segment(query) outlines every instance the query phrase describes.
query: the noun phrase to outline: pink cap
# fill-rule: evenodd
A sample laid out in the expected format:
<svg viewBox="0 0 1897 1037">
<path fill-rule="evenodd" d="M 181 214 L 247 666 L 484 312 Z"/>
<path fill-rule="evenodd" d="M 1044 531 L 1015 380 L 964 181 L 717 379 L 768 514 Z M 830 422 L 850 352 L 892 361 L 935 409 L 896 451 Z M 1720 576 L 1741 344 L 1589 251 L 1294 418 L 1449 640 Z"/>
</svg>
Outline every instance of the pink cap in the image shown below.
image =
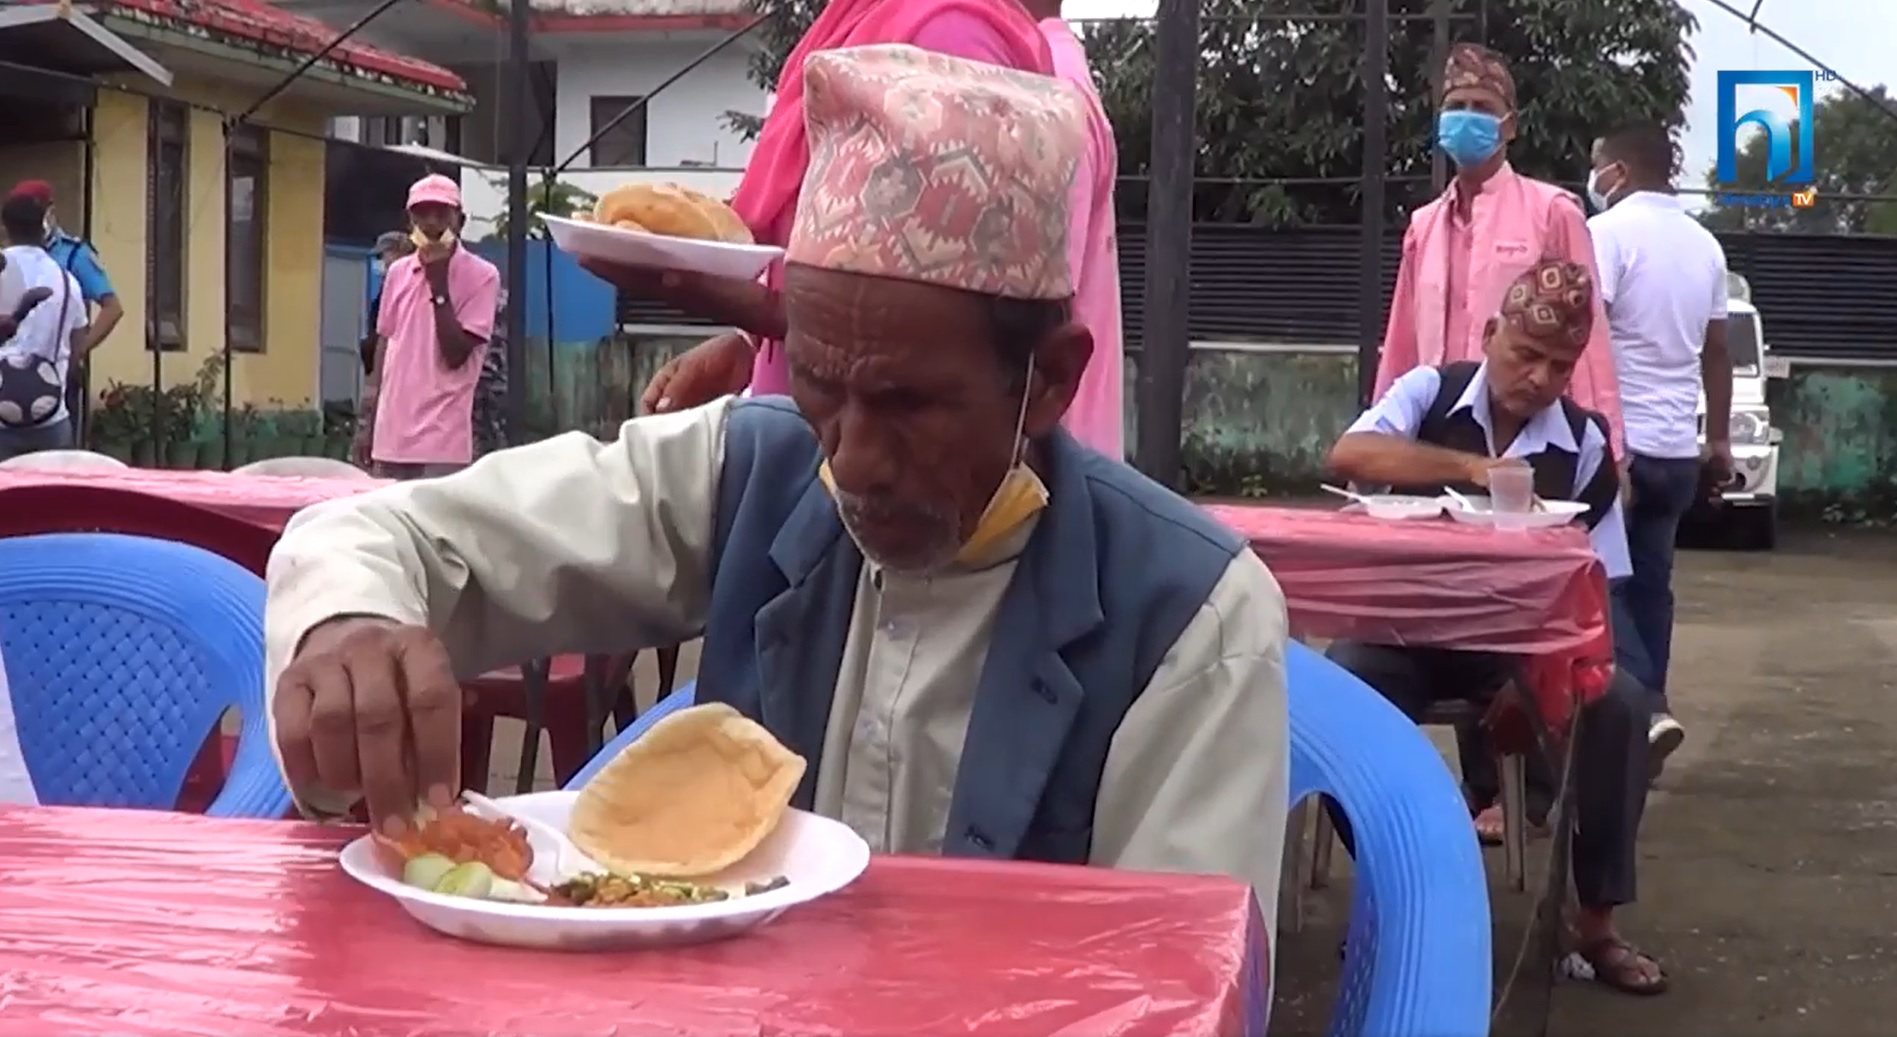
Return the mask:
<svg viewBox="0 0 1897 1037">
<path fill-rule="evenodd" d="M 1085 146 L 1086 110 L 1078 91 L 1060 80 L 945 56 L 903 44 L 829 50 L 810 55 L 805 67 L 804 108 L 811 154 L 785 259 L 820 268 L 931 283 L 988 295 L 1022 299 L 1062 299 L 1074 294 L 1068 260 L 1069 194 Z"/>
<path fill-rule="evenodd" d="M 461 209 L 461 197 L 459 188 L 455 181 L 446 176 L 438 174 L 432 174 L 417 181 L 411 186 L 407 197 L 406 208 L 412 209 L 419 205 L 434 203 L 446 205 L 457 209 Z"/>
</svg>

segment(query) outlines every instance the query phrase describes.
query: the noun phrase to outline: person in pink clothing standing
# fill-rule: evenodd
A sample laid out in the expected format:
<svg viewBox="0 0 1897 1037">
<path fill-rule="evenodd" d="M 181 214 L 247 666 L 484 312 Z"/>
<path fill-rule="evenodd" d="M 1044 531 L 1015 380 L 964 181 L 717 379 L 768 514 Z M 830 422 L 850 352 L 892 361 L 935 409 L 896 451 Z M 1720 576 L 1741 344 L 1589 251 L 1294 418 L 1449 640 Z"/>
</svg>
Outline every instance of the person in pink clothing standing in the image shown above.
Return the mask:
<svg viewBox="0 0 1897 1037">
<path fill-rule="evenodd" d="M 811 157 L 806 136 L 803 69 L 810 55 L 827 50 L 883 44 L 907 44 L 929 51 L 1040 75 L 1053 74 L 1047 44 L 1019 0 L 830 0 L 786 59 L 754 149 L 731 205 L 761 244 L 786 244 Z M 706 341 L 665 365 L 646 388 L 641 403 L 645 412 L 669 412 L 747 390 L 756 395 L 788 393 L 789 371 L 782 339 L 785 333 L 784 304 L 780 294 L 781 266 L 774 266 L 762 283 L 626 266 L 587 259 L 581 265 L 623 292 L 664 303 L 682 311 L 735 329 Z"/>
<path fill-rule="evenodd" d="M 1117 252 L 1117 220 L 1113 195 L 1117 176 L 1117 151 L 1113 130 L 1102 105 L 1084 47 L 1061 16 L 1059 0 L 1027 0 L 1028 9 L 1037 19 L 1049 46 L 1055 76 L 1075 86 L 1085 96 L 1088 111 L 1087 148 L 1080 163 L 1072 191 L 1068 248 L 1070 267 L 1077 281 L 1073 307 L 1075 320 L 1090 331 L 1095 347 L 1063 424 L 1079 441 L 1112 458 L 1124 459 L 1124 388 L 1121 289 Z"/>
<path fill-rule="evenodd" d="M 1450 48 L 1436 140 L 1457 171 L 1444 194 L 1415 212 L 1404 237 L 1400 267 L 1375 381 L 1379 399 L 1398 378 L 1414 368 L 1481 359 L 1483 328 L 1497 312 L 1504 290 L 1516 277 L 1545 259 L 1567 260 L 1597 277 L 1594 253 L 1580 201 L 1566 189 L 1517 174 L 1507 162 L 1507 144 L 1516 136 L 1518 115 L 1514 80 L 1503 58 L 1479 44 L 1459 43 Z M 1592 336 L 1571 384 L 1570 398 L 1607 419 L 1615 458 L 1625 458 L 1617 382 L 1607 322 L 1597 300 Z"/>
<path fill-rule="evenodd" d="M 364 390 L 354 454 L 356 462 L 384 478 L 420 478 L 446 474 L 470 464 L 474 453 L 473 412 L 475 393 L 498 307 L 500 279 L 496 266 L 462 248 L 457 236 L 464 222 L 458 185 L 446 176 L 430 175 L 413 184 L 406 203 L 417 246 L 414 252 L 393 262 L 386 272 L 376 322 L 375 361 Z"/>
<path fill-rule="evenodd" d="M 1123 456 L 1118 268 L 1113 248 L 1112 186 L 1116 171 L 1111 130 L 1099 105 L 1079 43 L 1058 19 L 1058 5 L 1034 0 L 1047 10 L 1030 9 L 1017 0 L 831 0 L 785 62 L 770 112 L 732 204 L 760 242 L 781 244 L 787 237 L 810 156 L 804 138 L 801 67 L 810 54 L 825 50 L 882 43 L 906 43 L 928 51 L 1071 80 L 1092 99 L 1087 162 L 1080 175 L 1069 252 L 1080 282 L 1073 305 L 1078 319 L 1093 331 L 1097 351 L 1067 425 L 1082 441 L 1116 458 Z M 633 268 L 589 260 L 583 266 L 623 291 L 663 302 L 688 313 L 730 325 L 737 330 L 712 338 L 665 365 L 643 392 L 641 406 L 646 412 L 667 412 L 699 404 L 729 393 L 782 394 L 789 390 L 789 372 L 782 343 L 783 309 L 775 271 L 763 284 Z M 1054 55 L 1058 34 L 1070 48 L 1064 59 Z M 1057 19 L 1054 31 L 1036 21 L 1042 16 Z"/>
</svg>

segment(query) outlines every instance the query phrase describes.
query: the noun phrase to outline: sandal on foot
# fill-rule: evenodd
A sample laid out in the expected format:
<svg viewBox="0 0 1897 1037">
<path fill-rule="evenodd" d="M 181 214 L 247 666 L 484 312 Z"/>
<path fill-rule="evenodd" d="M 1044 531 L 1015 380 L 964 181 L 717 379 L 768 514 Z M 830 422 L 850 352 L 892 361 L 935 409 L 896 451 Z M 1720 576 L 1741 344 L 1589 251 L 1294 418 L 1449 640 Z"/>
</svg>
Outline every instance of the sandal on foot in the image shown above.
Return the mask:
<svg viewBox="0 0 1897 1037">
<path fill-rule="evenodd" d="M 1487 847 L 1499 846 L 1504 843 L 1505 823 L 1503 812 L 1499 806 L 1492 806 L 1477 813 L 1473 819 L 1473 825 L 1480 845 Z"/>
<path fill-rule="evenodd" d="M 1571 957 L 1572 963 L 1567 971 L 1576 978 L 1590 980 L 1620 992 L 1640 996 L 1653 996 L 1667 992 L 1670 980 L 1658 961 L 1619 937 L 1610 937 L 1575 949 Z M 1642 967 L 1643 963 L 1652 965 L 1654 972 L 1649 976 Z"/>
<path fill-rule="evenodd" d="M 1498 806 L 1488 808 L 1476 814 L 1473 821 L 1479 844 L 1486 847 L 1500 846 L 1504 843 L 1505 825 L 1502 809 Z M 1543 821 L 1529 820 L 1527 834 L 1530 841 L 1548 838 L 1553 830 Z"/>
</svg>

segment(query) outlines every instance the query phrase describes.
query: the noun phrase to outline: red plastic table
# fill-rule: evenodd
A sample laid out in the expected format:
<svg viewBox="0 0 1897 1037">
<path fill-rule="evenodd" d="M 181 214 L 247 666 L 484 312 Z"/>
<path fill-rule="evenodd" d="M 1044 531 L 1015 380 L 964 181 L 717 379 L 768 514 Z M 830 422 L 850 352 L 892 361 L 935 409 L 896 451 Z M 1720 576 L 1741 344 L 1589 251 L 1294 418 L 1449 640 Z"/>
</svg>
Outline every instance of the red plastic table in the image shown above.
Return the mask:
<svg viewBox="0 0 1897 1037">
<path fill-rule="evenodd" d="M 161 498 L 235 518 L 280 532 L 291 516 L 304 507 L 332 498 L 364 492 L 385 484 L 385 480 L 269 476 L 246 473 L 133 469 L 119 470 L 0 470 L 0 495 L 12 489 L 35 487 L 78 487 L 103 488 Z"/>
<path fill-rule="evenodd" d="M 0 807 L 0 1037 L 241 1034 L 245 1037 L 400 1037 L 678 1035 L 949 1035 L 1121 1037 L 1261 1034 L 1268 988 L 1268 950 L 1257 905 L 1247 888 L 1229 879 L 932 859 L 877 858 L 860 882 L 831 898 L 794 910 L 755 934 L 700 947 L 610 954 L 561 954 L 469 945 L 422 929 L 391 901 L 350 881 L 335 864 L 335 849 L 359 831 L 285 822 L 230 821 L 167 813 Z"/>
<path fill-rule="evenodd" d="M 1270 567 L 1285 593 L 1293 631 L 1302 636 L 1507 653 L 1526 657 L 1541 716 L 1556 729 L 1566 723 L 1576 701 L 1588 702 L 1603 689 L 1612 654 L 1605 573 L 1584 532 L 1578 526 L 1507 533 L 1446 520 L 1392 522 L 1327 510 L 1239 505 L 1210 505 L 1208 511 L 1247 538 Z"/>
</svg>

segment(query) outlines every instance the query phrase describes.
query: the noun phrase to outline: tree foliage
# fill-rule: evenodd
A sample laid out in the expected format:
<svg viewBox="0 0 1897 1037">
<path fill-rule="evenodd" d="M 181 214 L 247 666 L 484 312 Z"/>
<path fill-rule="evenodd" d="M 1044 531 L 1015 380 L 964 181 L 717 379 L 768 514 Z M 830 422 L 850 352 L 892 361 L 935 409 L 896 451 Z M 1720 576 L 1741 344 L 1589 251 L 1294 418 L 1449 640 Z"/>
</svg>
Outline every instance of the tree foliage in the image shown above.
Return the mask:
<svg viewBox="0 0 1897 1037">
<path fill-rule="evenodd" d="M 749 79 L 767 93 L 774 90 L 785 61 L 789 54 L 825 5 L 825 0 L 748 0 L 747 6 L 765 20 L 751 31 L 757 44 L 748 64 Z M 724 115 L 726 126 L 753 140 L 761 128 L 762 117 L 728 110 Z"/>
<path fill-rule="evenodd" d="M 1838 88 L 1820 100 L 1813 110 L 1816 204 L 1808 208 L 1715 205 L 1702 216 L 1702 222 L 1717 229 L 1804 233 L 1854 233 L 1897 234 L 1897 202 L 1874 200 L 1864 196 L 1897 195 L 1897 100 L 1882 85 L 1869 89 L 1870 99 L 1847 88 Z M 1737 152 L 1737 183 L 1720 183 L 1716 167 L 1704 171 L 1705 186 L 1713 192 L 1785 192 L 1766 178 L 1767 139 L 1763 133 L 1752 133 Z"/>
<path fill-rule="evenodd" d="M 1282 223 L 1358 223 L 1364 93 L 1360 64 L 1365 39 L 1359 0 L 1203 0 L 1202 52 L 1197 101 L 1196 214 L 1203 221 Z M 1510 152 L 1517 169 L 1536 177 L 1574 181 L 1584 178 L 1591 141 L 1603 128 L 1628 119 L 1652 117 L 1675 127 L 1683 121 L 1694 19 L 1677 4 L 1645 0 L 1451 0 L 1452 39 L 1481 40 L 1508 58 L 1517 77 L 1522 133 Z M 1430 0 L 1391 0 L 1388 198 L 1392 217 L 1429 198 L 1435 98 Z M 1153 28 L 1147 21 L 1086 23 L 1081 29 L 1119 145 L 1122 216 L 1137 219 L 1143 212 L 1151 143 Z M 753 9 L 770 19 L 751 64 L 752 79 L 767 90 L 774 85 L 785 57 L 821 8 L 824 0 L 752 0 Z M 754 128 L 755 122 L 727 116 L 735 127 Z"/>
<path fill-rule="evenodd" d="M 1200 219 L 1273 223 L 1355 223 L 1361 219 L 1358 201 L 1365 91 L 1360 66 L 1366 32 L 1360 20 L 1339 19 L 1361 8 L 1352 0 L 1205 0 L 1197 110 L 1196 208 Z M 1571 181 L 1584 179 L 1591 142 L 1605 127 L 1625 120 L 1648 117 L 1676 127 L 1683 121 L 1691 51 L 1686 39 L 1697 23 L 1677 4 L 1635 0 L 1452 0 L 1451 39 L 1482 41 L 1510 60 L 1521 106 L 1520 135 L 1510 151 L 1516 169 L 1538 178 Z M 1431 0 L 1391 0 L 1387 194 L 1393 217 L 1429 199 L 1435 99 Z M 1122 177 L 1142 175 L 1149 165 L 1153 27 L 1147 23 L 1089 24 L 1085 39 L 1119 143 Z M 1144 207 L 1144 183 L 1123 186 L 1120 211 L 1134 215 Z M 1331 185 L 1297 184 L 1306 178 L 1340 181 Z"/>
</svg>

